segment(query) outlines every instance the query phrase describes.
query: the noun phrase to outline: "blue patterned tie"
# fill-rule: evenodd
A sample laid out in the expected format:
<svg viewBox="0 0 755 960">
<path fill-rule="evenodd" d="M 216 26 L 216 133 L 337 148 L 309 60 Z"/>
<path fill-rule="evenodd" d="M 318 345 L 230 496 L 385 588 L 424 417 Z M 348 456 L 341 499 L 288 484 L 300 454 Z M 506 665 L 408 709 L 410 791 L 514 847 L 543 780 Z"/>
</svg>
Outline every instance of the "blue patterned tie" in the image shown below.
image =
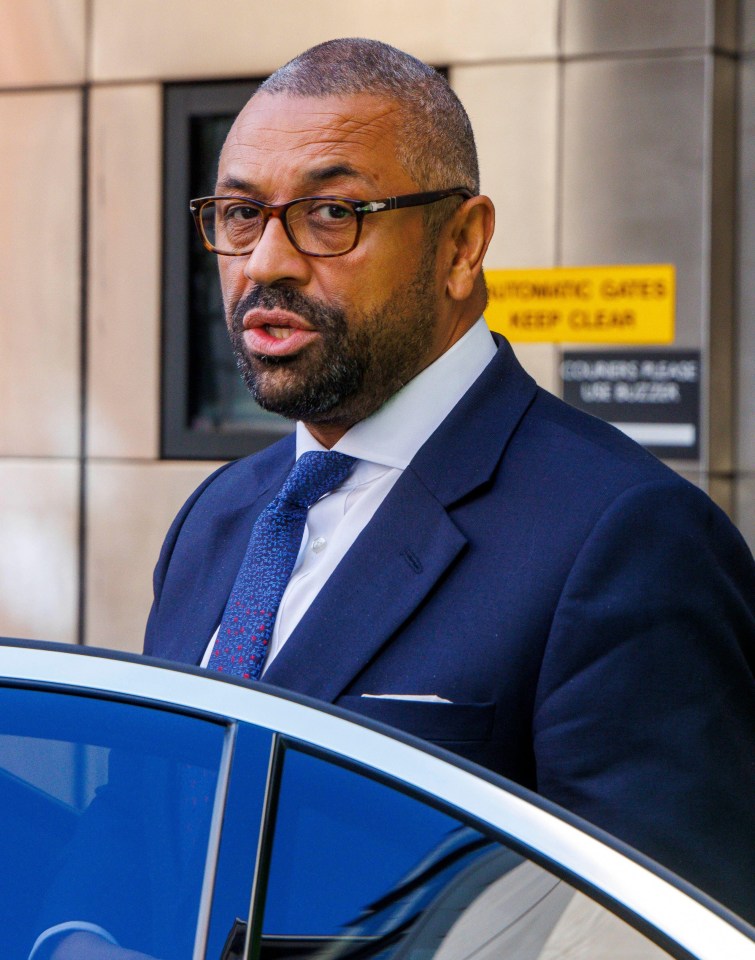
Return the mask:
<svg viewBox="0 0 755 960">
<path fill-rule="evenodd" d="M 254 525 L 245 556 L 228 600 L 208 667 L 223 673 L 250 679 L 259 679 L 268 650 L 279 605 L 299 552 L 308 509 L 320 498 L 343 482 L 355 463 L 354 458 L 337 452 L 306 452 L 298 459 L 275 499 L 262 511 Z"/>
</svg>

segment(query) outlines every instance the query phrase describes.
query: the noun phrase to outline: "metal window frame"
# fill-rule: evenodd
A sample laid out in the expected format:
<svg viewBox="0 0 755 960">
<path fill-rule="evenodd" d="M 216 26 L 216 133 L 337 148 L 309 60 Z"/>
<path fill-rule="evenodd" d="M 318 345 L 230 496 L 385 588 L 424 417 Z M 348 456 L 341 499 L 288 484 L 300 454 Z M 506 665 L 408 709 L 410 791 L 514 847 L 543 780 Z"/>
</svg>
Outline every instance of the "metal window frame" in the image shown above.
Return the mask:
<svg viewBox="0 0 755 960">
<path fill-rule="evenodd" d="M 161 352 L 161 459 L 231 460 L 260 450 L 286 434 L 279 428 L 232 429 L 226 428 L 213 430 L 192 428 L 188 421 L 191 385 L 190 378 L 190 253 L 195 231 L 189 212 L 189 200 L 191 196 L 191 125 L 194 118 L 238 113 L 259 84 L 259 78 L 213 82 L 171 83 L 164 86 L 163 229 L 162 335 Z"/>
</svg>

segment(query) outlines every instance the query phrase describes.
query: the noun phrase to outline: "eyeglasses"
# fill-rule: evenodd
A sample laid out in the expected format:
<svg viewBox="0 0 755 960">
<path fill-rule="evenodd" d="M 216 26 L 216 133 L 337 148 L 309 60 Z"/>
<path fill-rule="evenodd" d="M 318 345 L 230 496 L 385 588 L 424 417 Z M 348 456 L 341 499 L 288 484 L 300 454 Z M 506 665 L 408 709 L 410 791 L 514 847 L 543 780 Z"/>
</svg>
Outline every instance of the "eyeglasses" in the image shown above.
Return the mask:
<svg viewBox="0 0 755 960">
<path fill-rule="evenodd" d="M 190 200 L 190 210 L 206 250 L 225 256 L 248 256 L 259 242 L 269 218 L 279 218 L 289 240 L 300 253 L 315 257 L 332 257 L 346 254 L 356 247 L 360 237 L 364 215 L 428 204 L 456 195 L 469 199 L 473 194 L 465 188 L 458 187 L 450 189 L 397 196 L 372 201 L 357 200 L 331 196 L 304 197 L 280 204 L 270 204 L 240 196 L 215 196 Z"/>
</svg>

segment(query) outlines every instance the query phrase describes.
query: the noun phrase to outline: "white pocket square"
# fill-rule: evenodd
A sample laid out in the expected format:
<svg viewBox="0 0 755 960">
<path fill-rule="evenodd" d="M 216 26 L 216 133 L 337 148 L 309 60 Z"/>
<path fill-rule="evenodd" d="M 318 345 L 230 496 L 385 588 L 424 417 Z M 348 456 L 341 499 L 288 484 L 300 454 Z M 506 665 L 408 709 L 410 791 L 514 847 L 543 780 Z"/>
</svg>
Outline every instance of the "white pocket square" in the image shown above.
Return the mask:
<svg viewBox="0 0 755 960">
<path fill-rule="evenodd" d="M 451 703 L 452 701 L 441 697 L 435 694 L 368 694 L 364 693 L 360 695 L 364 698 L 382 699 L 434 703 Z"/>
</svg>

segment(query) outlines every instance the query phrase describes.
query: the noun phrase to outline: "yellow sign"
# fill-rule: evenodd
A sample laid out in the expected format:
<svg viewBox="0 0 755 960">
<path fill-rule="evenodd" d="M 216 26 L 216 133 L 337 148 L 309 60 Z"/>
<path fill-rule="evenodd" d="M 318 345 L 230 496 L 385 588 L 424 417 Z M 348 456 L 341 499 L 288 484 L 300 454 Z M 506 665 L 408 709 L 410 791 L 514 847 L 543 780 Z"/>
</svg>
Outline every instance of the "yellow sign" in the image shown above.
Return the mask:
<svg viewBox="0 0 755 960">
<path fill-rule="evenodd" d="M 674 338 L 675 298 L 675 271 L 673 265 L 604 266 L 522 270 L 493 270 L 485 272 L 490 297 L 485 316 L 490 328 L 516 342 L 564 342 L 626 344 L 671 344 Z"/>
</svg>

